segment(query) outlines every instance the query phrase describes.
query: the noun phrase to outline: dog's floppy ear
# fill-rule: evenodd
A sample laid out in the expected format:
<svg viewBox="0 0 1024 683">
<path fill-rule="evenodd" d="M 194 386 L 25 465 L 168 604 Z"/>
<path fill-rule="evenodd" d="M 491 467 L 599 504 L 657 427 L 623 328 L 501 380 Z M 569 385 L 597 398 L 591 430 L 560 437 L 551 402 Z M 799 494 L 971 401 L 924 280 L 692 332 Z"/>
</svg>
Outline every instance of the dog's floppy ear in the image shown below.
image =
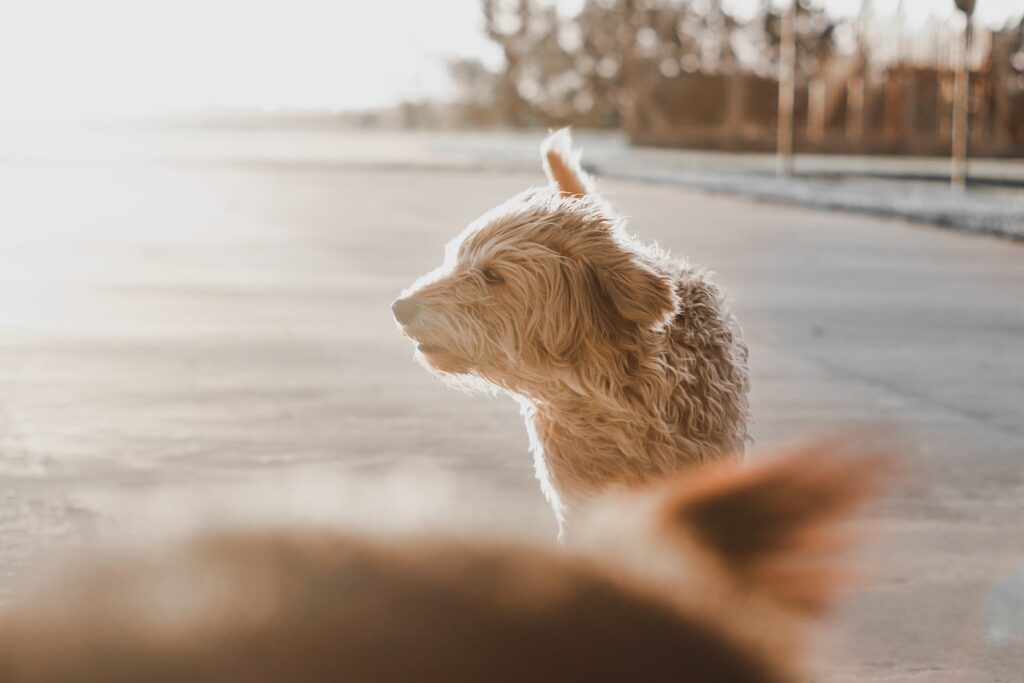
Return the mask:
<svg viewBox="0 0 1024 683">
<path fill-rule="evenodd" d="M 821 613 L 840 584 L 835 567 L 828 562 L 842 539 L 836 527 L 856 506 L 879 492 L 884 474 L 890 471 L 891 459 L 878 452 L 857 454 L 834 440 L 796 450 L 756 465 L 725 464 L 690 474 L 668 494 L 662 504 L 662 521 L 670 532 L 684 534 L 721 561 L 727 571 L 741 586 L 768 594 L 794 612 L 810 616 Z"/>
<path fill-rule="evenodd" d="M 677 311 L 678 301 L 671 278 L 657 272 L 628 251 L 624 250 L 594 263 L 595 277 L 610 307 L 617 315 L 626 320 L 648 328 L 666 322 Z"/>
<path fill-rule="evenodd" d="M 550 134 L 541 145 L 541 149 L 544 169 L 549 181 L 564 194 L 576 196 L 583 196 L 593 191 L 593 185 L 591 180 L 581 167 L 580 160 L 581 155 L 580 151 L 573 148 L 569 128 L 562 128 Z"/>
</svg>

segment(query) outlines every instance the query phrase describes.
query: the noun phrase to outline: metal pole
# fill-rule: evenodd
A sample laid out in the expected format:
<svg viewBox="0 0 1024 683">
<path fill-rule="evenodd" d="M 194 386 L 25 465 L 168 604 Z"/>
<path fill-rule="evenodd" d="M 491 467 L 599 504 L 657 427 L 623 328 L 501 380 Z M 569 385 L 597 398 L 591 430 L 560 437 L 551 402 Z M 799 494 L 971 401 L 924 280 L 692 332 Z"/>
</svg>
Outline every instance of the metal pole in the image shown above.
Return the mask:
<svg viewBox="0 0 1024 683">
<path fill-rule="evenodd" d="M 964 189 L 967 183 L 968 169 L 969 116 L 970 102 L 970 70 L 969 59 L 972 37 L 972 15 L 965 13 L 965 26 L 964 35 L 960 45 L 960 52 L 954 84 L 954 92 L 952 136 L 951 186 L 956 189 Z"/>
<path fill-rule="evenodd" d="M 638 6 L 641 0 L 625 0 L 622 7 L 625 30 L 620 32 L 621 48 L 623 57 L 619 96 L 620 100 L 619 110 L 623 127 L 634 140 L 639 133 L 639 92 L 636 53 L 637 15 L 640 9 Z"/>
<path fill-rule="evenodd" d="M 815 76 L 808 82 L 808 101 L 807 134 L 810 139 L 819 143 L 824 140 L 827 118 L 828 93 L 827 84 L 823 77 Z"/>
<path fill-rule="evenodd" d="M 866 103 L 868 78 L 871 71 L 871 60 L 869 52 L 869 45 L 866 35 L 870 29 L 871 15 L 871 0 L 862 0 L 861 5 L 856 22 L 858 73 L 847 82 L 847 135 L 858 143 L 860 153 L 864 152 Z"/>
<path fill-rule="evenodd" d="M 796 48 L 795 21 L 799 0 L 794 0 L 782 18 L 779 70 L 779 86 L 777 142 L 777 170 L 779 175 L 790 177 L 793 173 L 795 81 L 796 64 Z"/>
</svg>

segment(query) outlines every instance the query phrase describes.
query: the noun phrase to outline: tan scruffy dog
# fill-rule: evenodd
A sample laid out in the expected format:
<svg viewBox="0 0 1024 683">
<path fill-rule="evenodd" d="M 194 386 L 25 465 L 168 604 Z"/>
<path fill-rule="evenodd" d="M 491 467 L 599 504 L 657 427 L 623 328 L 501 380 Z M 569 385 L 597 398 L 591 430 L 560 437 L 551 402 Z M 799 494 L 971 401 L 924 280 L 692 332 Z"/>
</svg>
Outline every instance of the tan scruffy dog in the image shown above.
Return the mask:
<svg viewBox="0 0 1024 683">
<path fill-rule="evenodd" d="M 405 334 L 418 342 L 418 358 L 429 368 L 459 384 L 478 379 L 519 399 L 525 414 L 538 478 L 561 523 L 567 507 L 609 487 L 633 487 L 726 454 L 742 454 L 747 435 L 748 352 L 721 292 L 700 269 L 626 233 L 624 221 L 593 190 L 592 180 L 582 170 L 566 129 L 549 136 L 542 148 L 549 187 L 529 189 L 476 220 L 448 245 L 444 265 L 419 279 L 392 306 Z"/>
<path fill-rule="evenodd" d="M 0 683 L 316 682 L 345 681 L 350 683 L 580 681 L 606 682 L 792 683 L 798 679 L 804 641 L 836 587 L 836 526 L 879 482 L 878 458 L 841 457 L 827 448 L 813 448 L 749 467 L 722 462 L 651 491 L 604 503 L 574 540 L 588 548 L 554 549 L 427 537 L 384 540 L 300 530 L 212 535 L 158 552 L 70 565 L 74 575 L 0 615 Z"/>
</svg>

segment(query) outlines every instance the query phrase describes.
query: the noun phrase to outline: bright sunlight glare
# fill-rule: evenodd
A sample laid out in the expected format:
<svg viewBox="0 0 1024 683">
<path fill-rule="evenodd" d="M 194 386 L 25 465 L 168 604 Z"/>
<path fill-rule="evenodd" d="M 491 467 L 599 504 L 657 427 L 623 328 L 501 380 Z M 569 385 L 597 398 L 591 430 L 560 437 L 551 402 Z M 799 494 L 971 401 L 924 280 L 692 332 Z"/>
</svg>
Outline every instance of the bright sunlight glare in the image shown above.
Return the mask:
<svg viewBox="0 0 1024 683">
<path fill-rule="evenodd" d="M 33 120 L 68 119 L 244 109 L 348 110 L 392 105 L 402 99 L 444 96 L 449 88 L 444 61 L 457 56 L 481 57 L 489 64 L 501 63 L 500 51 L 485 37 L 479 0 L 352 2 L 348 0 L 179 0 L 172 2 L 125 0 L 36 0 L 7 4 L 0 27 L 0 80 L 5 90 L 0 118 Z M 931 16 L 951 16 L 953 0 L 904 0 L 904 17 L 908 26 L 918 25 Z M 1018 0 L 978 0 L 978 17 L 987 24 L 1001 24 L 1019 12 Z M 826 0 L 825 4 L 839 16 L 857 13 L 861 0 Z M 753 12 L 762 0 L 726 0 L 725 6 L 743 16 Z M 556 0 L 562 12 L 578 10 L 582 0 Z M 875 12 L 892 13 L 897 2 L 874 2 Z"/>
</svg>

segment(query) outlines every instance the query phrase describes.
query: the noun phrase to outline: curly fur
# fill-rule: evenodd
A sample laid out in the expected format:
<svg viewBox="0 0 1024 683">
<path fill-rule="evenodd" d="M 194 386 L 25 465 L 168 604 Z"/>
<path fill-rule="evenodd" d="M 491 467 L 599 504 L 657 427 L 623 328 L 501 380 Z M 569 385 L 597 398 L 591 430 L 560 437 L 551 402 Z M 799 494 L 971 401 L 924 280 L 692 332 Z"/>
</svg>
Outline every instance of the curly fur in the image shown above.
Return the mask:
<svg viewBox="0 0 1024 683">
<path fill-rule="evenodd" d="M 559 131 L 543 147 L 551 186 L 526 190 L 473 222 L 447 247 L 444 265 L 417 280 L 396 304 L 407 307 L 399 317 L 405 334 L 419 342 L 418 357 L 427 367 L 460 386 L 485 384 L 508 392 L 519 400 L 526 419 L 538 478 L 561 523 L 570 505 L 611 487 L 633 488 L 685 468 L 730 454 L 741 455 L 747 438 L 748 394 L 747 348 L 722 294 L 702 270 L 628 234 L 623 220 L 595 193 L 568 145 L 567 132 Z"/>
</svg>

